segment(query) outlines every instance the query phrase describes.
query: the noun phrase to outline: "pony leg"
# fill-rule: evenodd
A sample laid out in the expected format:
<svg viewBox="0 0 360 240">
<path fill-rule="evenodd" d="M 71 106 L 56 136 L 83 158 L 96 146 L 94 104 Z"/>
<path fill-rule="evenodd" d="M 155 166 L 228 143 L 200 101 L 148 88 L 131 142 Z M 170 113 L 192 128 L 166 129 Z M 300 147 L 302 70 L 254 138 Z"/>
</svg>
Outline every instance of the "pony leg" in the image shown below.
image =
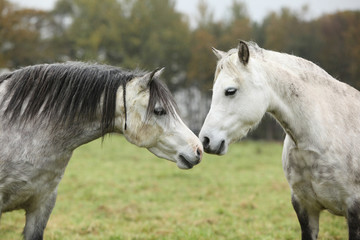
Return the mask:
<svg viewBox="0 0 360 240">
<path fill-rule="evenodd" d="M 24 238 L 26 240 L 42 240 L 45 228 L 56 201 L 57 190 L 55 190 L 44 203 L 43 201 L 41 205 L 36 208 L 31 210 L 26 210 L 26 222 L 25 227 L 23 232 Z"/>
<path fill-rule="evenodd" d="M 315 209 L 308 208 L 301 204 L 300 202 L 294 194 L 292 194 L 292 204 L 295 211 L 297 215 L 301 228 L 302 235 L 302 240 L 316 240 L 318 235 L 319 229 L 319 219 L 320 211 Z"/>
<path fill-rule="evenodd" d="M 360 240 L 360 202 L 355 202 L 348 210 L 347 215 L 347 219 L 349 234 L 349 240 Z"/>
</svg>

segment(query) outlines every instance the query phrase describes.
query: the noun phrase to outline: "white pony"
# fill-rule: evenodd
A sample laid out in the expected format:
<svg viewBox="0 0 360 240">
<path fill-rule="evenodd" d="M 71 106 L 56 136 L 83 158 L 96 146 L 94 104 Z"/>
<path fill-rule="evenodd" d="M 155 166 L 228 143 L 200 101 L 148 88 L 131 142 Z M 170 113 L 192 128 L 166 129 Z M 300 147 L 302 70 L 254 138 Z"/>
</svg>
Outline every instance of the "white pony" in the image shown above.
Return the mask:
<svg viewBox="0 0 360 240">
<path fill-rule="evenodd" d="M 123 70 L 119 68 L 103 65 L 72 62 L 60 64 L 46 64 L 31 66 L 0 76 L 0 214 L 13 210 L 22 209 L 26 210 L 26 222 L 23 234 L 26 240 L 43 240 L 43 233 L 55 203 L 58 185 L 74 150 L 81 145 L 110 133 L 119 133 L 124 135 L 128 141 L 140 147 L 145 147 L 157 156 L 176 162 L 179 168 L 189 169 L 200 162 L 202 155 L 202 145 L 198 138 L 188 129 L 177 114 L 175 102 L 166 86 L 158 79 L 162 71 L 158 69 L 150 73 Z"/>
<path fill-rule="evenodd" d="M 228 145 L 243 138 L 253 128 L 258 124 L 266 112 L 270 113 L 281 125 L 286 133 L 282 157 L 284 171 L 292 191 L 292 203 L 301 226 L 302 234 L 302 239 L 316 239 L 319 231 L 319 213 L 325 209 L 336 215 L 345 216 L 347 220 L 349 233 L 349 239 L 360 239 L 360 148 L 360 95 L 358 91 L 346 84 L 338 81 L 312 62 L 290 55 L 262 49 L 255 44 L 241 41 L 237 49 L 233 49 L 226 53 L 215 49 L 213 51 L 219 60 L 216 69 L 211 107 L 200 133 L 200 139 L 203 143 L 206 152 L 222 155 L 228 151 Z"/>
</svg>

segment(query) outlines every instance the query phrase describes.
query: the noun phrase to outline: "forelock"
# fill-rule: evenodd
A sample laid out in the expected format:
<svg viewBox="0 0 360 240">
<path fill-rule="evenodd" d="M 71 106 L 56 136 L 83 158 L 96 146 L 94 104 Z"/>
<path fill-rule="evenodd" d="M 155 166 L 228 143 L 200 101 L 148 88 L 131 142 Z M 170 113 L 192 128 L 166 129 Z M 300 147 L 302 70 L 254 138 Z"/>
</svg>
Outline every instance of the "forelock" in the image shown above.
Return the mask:
<svg viewBox="0 0 360 240">
<path fill-rule="evenodd" d="M 149 103 L 147 109 L 146 116 L 147 120 L 150 119 L 151 114 L 152 115 L 157 103 L 159 103 L 170 116 L 174 117 L 176 116 L 178 112 L 178 108 L 174 98 L 171 93 L 170 91 L 164 83 L 158 79 L 155 79 L 150 82 L 149 89 Z"/>
</svg>

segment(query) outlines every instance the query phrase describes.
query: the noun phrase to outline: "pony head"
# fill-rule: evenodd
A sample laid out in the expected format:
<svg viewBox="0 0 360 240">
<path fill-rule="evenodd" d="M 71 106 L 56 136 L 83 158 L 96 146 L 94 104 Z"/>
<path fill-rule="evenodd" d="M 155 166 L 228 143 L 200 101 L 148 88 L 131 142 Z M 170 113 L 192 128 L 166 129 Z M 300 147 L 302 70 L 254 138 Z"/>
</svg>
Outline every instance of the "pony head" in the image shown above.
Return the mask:
<svg viewBox="0 0 360 240">
<path fill-rule="evenodd" d="M 257 66 L 256 60 L 251 57 L 251 49 L 247 43 L 240 41 L 238 48 L 225 52 L 220 51 L 213 48 L 213 51 L 218 59 L 215 76 L 211 106 L 199 136 L 206 152 L 221 155 L 225 154 L 228 149 L 228 145 L 243 138 L 253 128 L 260 122 L 267 109 L 268 99 L 268 95 L 266 91 L 266 85 L 261 74 L 261 70 Z"/>
<path fill-rule="evenodd" d="M 190 129 L 186 126 L 178 115 L 176 103 L 167 87 L 158 79 L 164 69 L 157 69 L 155 71 L 136 77 L 128 82 L 123 88 L 119 88 L 117 96 L 117 103 L 115 127 L 121 131 L 128 141 L 140 147 L 144 147 L 157 156 L 177 163 L 177 166 L 182 169 L 189 169 L 200 162 L 202 156 L 203 148 L 201 142 Z"/>
</svg>

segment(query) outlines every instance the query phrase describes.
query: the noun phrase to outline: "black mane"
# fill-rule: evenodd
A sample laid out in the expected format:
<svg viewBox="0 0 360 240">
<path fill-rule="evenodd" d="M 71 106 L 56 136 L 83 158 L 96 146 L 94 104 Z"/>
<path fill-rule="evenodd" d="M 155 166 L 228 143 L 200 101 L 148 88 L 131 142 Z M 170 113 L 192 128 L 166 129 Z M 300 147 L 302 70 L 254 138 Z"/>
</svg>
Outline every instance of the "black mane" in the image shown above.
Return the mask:
<svg viewBox="0 0 360 240">
<path fill-rule="evenodd" d="M 103 97 L 101 126 L 103 134 L 114 129 L 114 125 L 116 102 L 116 94 L 118 89 L 121 85 L 126 87 L 126 83 L 136 77 L 142 76 L 145 73 L 137 71 L 127 71 L 119 68 L 106 65 L 92 64 L 77 62 L 70 62 L 66 63 L 45 64 L 26 67 L 0 76 L 0 83 L 8 79 L 7 91 L 0 104 L 0 108 L 4 110 L 4 115 L 9 117 L 9 123 L 16 121 L 20 121 L 24 123 L 38 116 L 42 119 L 47 116 L 49 122 L 56 122 L 56 125 L 69 124 L 77 120 L 84 120 L 88 121 L 95 118 L 97 109 L 99 108 L 102 95 Z M 174 113 L 175 103 L 171 94 L 164 84 L 156 79 L 150 82 L 150 98 L 147 113 L 152 112 L 155 106 L 156 102 L 161 102 L 168 112 Z"/>
</svg>

